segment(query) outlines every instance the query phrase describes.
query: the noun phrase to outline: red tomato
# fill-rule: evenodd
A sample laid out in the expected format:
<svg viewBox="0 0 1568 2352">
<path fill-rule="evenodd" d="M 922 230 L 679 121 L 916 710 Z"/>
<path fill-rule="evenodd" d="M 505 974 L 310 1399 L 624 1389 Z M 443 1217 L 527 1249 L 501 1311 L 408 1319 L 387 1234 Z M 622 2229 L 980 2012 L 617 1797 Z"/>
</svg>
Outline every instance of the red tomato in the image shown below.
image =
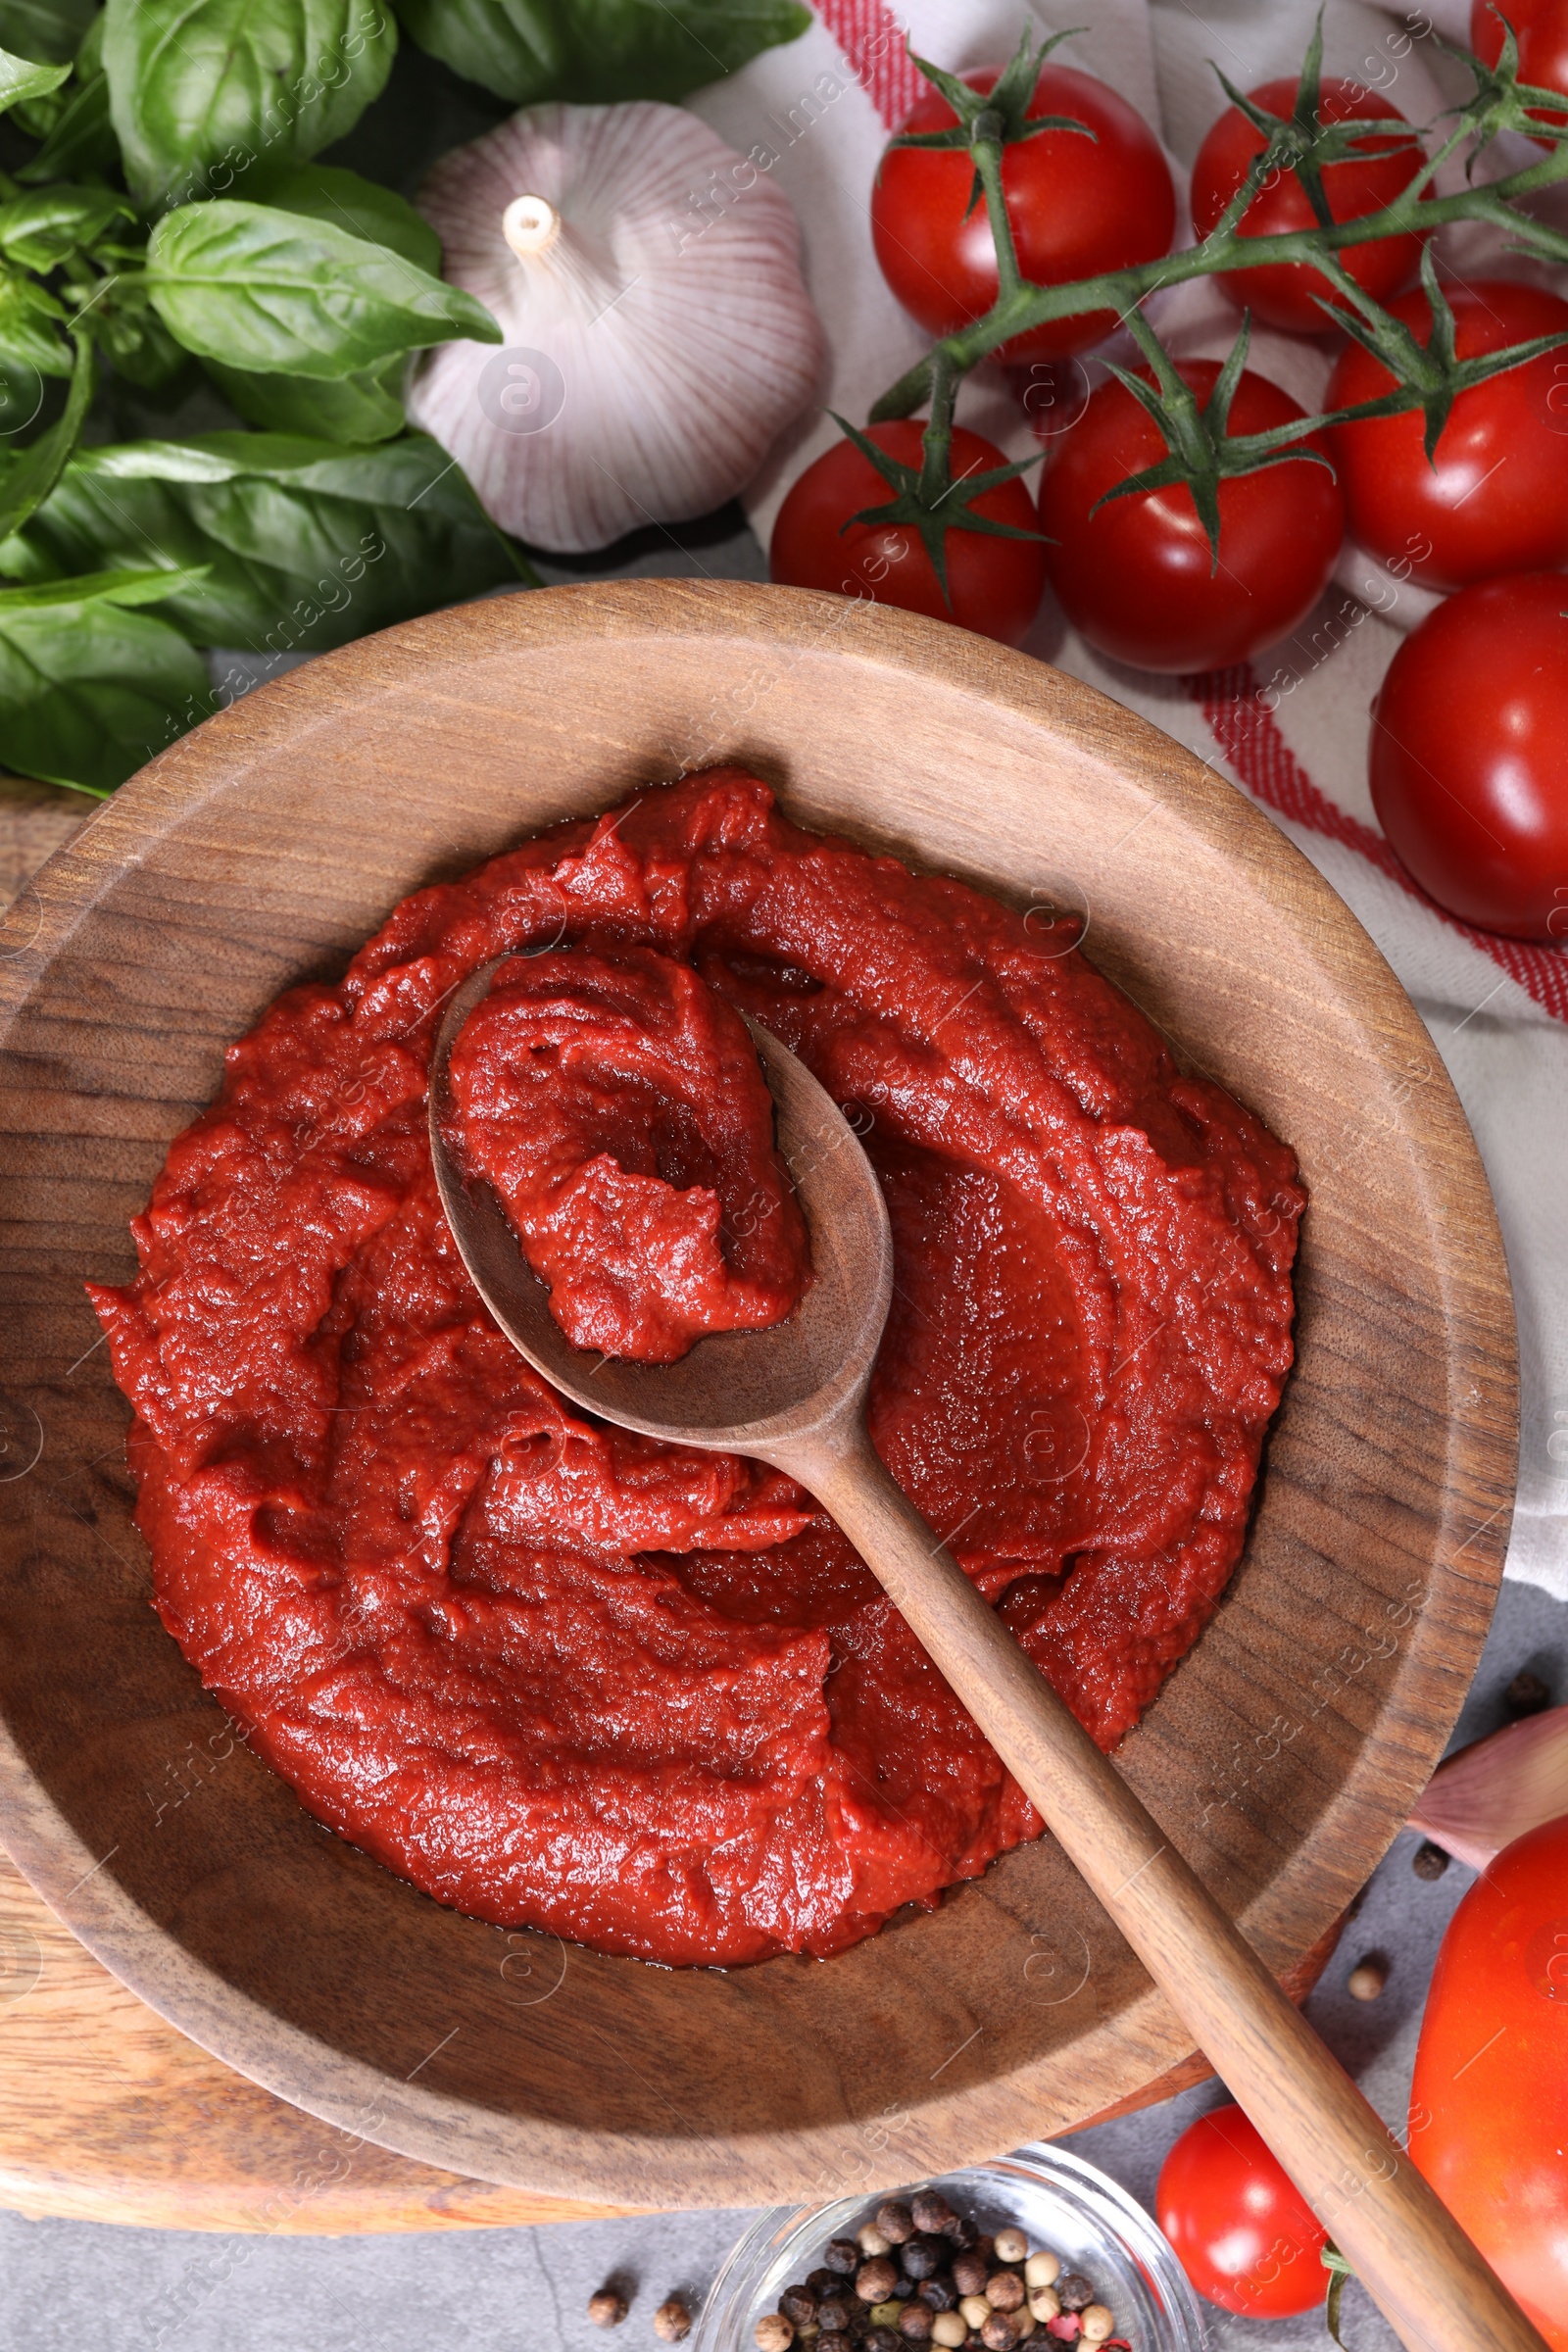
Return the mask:
<svg viewBox="0 0 1568 2352">
<path fill-rule="evenodd" d="M 1468 922 L 1514 937 L 1568 940 L 1568 577 L 1536 572 L 1483 583 L 1440 605 L 1398 648 L 1374 705 L 1370 752 L 1371 796 L 1388 840 L 1416 880 L 1440 904 Z"/>
<path fill-rule="evenodd" d="M 1197 2292 L 1229 2312 L 1265 2319 L 1303 2313 L 1324 2302 L 1329 2279 L 1319 2258 L 1327 2233 L 1242 2109 L 1226 2105 L 1200 2118 L 1174 2143 L 1159 2174 L 1155 2204 L 1157 2221 Z"/>
<path fill-rule="evenodd" d="M 1502 1851 L 1463 1898 L 1444 1937 L 1430 1988 L 1414 2068 L 1408 2143 L 1411 2157 L 1555 2352 L 1568 2352 L 1568 1817 L 1533 1830 Z"/>
<path fill-rule="evenodd" d="M 1370 552 L 1426 586 L 1447 592 L 1500 573 L 1568 564 L 1568 349 L 1563 347 L 1475 386 L 1456 398 L 1430 464 L 1424 452 L 1424 416 L 1417 411 L 1330 429 L 1330 447 L 1342 485 L 1349 530 Z M 1457 355 L 1462 359 L 1568 327 L 1568 304 L 1549 293 L 1518 283 L 1486 280 L 1444 288 L 1455 317 Z M 1325 402 L 1331 411 L 1383 395 L 1394 381 L 1382 364 L 1353 343 L 1339 357 Z M 1389 307 L 1424 342 L 1430 339 L 1430 312 L 1425 293 L 1417 288 Z"/>
<path fill-rule="evenodd" d="M 1418 173 L 1425 160 L 1418 144 L 1394 145 L 1369 133 L 1354 157 L 1324 167 L 1321 183 L 1334 220 L 1349 221 L 1386 209 Z M 1301 334 L 1323 333 L 1330 324 L 1311 297 L 1334 295 L 1323 273 L 1300 263 L 1224 273 L 1219 280 L 1234 301 L 1266 324 Z M 1194 167 L 1191 211 L 1200 239 L 1213 228 L 1266 141 L 1234 105 L 1221 115 L 1205 136 Z M 1406 283 L 1419 264 L 1422 239 L 1412 234 L 1345 248 L 1340 257 L 1348 272 L 1377 299 L 1385 300 Z M 1243 217 L 1240 233 L 1257 236 L 1286 233 L 1316 226 L 1316 218 L 1297 172 L 1276 175 L 1259 192 Z M 1324 123 L 1370 118 L 1402 123 L 1406 121 L 1393 105 L 1351 81 L 1324 78 L 1317 113 Z M 1249 94 L 1261 108 L 1277 116 L 1289 118 L 1296 101 L 1298 81 L 1288 78 L 1265 83 Z"/>
<path fill-rule="evenodd" d="M 904 525 L 847 523 L 857 513 L 888 503 L 896 494 L 869 461 L 846 438 L 814 462 L 794 483 L 775 520 L 770 549 L 770 577 L 779 583 L 866 598 L 948 620 L 1015 646 L 1022 641 L 1039 607 L 1045 581 L 1045 551 L 1039 539 L 1011 539 L 954 527 L 945 538 L 950 607 L 918 533 Z M 1034 502 L 1019 477 L 979 494 L 973 509 L 979 515 L 1022 530 L 1039 531 Z M 880 448 L 908 466 L 920 466 L 923 426 L 917 419 L 871 425 L 867 436 Z M 972 432 L 954 427 L 951 464 L 955 478 L 1005 465 L 1004 453 Z"/>
<path fill-rule="evenodd" d="M 1175 228 L 1175 190 L 1158 141 L 1135 110 L 1107 85 L 1071 68 L 1048 64 L 1041 72 L 1028 114 L 1071 117 L 1094 133 L 1049 131 L 1006 145 L 1002 182 L 1023 277 L 1039 285 L 1065 282 L 1159 258 L 1168 251 Z M 1000 290 L 994 244 L 985 201 L 969 209 L 974 171 L 967 152 L 891 147 L 885 152 L 871 197 L 871 225 L 878 262 L 896 297 L 932 335 L 944 336 L 989 312 Z M 1042 326 L 999 348 L 1005 361 L 1047 360 L 1075 354 L 1102 340 L 1116 322 L 1108 310 Z M 912 132 L 945 128 L 956 120 L 947 102 L 933 89 L 921 99 L 902 127 Z M 1001 71 L 987 67 L 961 76 L 973 88 L 987 93 Z"/>
<path fill-rule="evenodd" d="M 1112 380 L 1097 390 L 1080 419 L 1055 443 L 1040 492 L 1041 527 L 1054 544 L 1045 550 L 1048 574 L 1065 612 L 1091 644 L 1116 659 L 1149 669 L 1185 673 L 1239 662 L 1287 634 L 1305 617 L 1328 582 L 1344 534 L 1339 489 L 1325 465 L 1296 459 L 1220 484 L 1218 568 L 1190 490 L 1183 484 L 1118 499 L 1092 514 L 1095 503 L 1127 477 L 1164 459 L 1166 446 L 1154 422 L 1122 385 Z M 1230 414 L 1231 432 L 1261 431 L 1304 415 L 1295 402 L 1268 380 L 1248 370 L 1241 377 Z M 1220 372 L 1215 361 L 1178 362 L 1182 379 L 1203 398 Z"/>
<path fill-rule="evenodd" d="M 1515 30 L 1519 57 L 1518 77 L 1522 83 L 1568 93 L 1568 0 L 1500 0 L 1500 15 L 1490 0 L 1473 0 L 1470 19 L 1470 46 L 1487 65 L 1495 65 L 1502 50 L 1504 17 Z M 1565 116 L 1544 109 L 1537 110 L 1540 121 L 1561 122 Z"/>
</svg>

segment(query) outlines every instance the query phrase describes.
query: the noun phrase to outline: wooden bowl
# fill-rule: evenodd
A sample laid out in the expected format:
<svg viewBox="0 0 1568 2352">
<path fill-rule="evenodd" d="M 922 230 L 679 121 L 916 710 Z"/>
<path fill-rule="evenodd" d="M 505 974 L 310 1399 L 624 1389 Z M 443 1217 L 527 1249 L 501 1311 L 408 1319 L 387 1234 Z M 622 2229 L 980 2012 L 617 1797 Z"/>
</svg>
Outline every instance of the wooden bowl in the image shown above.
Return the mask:
<svg viewBox="0 0 1568 2352">
<path fill-rule="evenodd" d="M 734 758 L 776 784 L 790 812 L 1026 904 L 1078 891 L 1090 906 L 1089 950 L 1173 1039 L 1297 1147 L 1311 1194 L 1299 1271 L 1298 1364 L 1272 1437 L 1250 1544 L 1214 1621 L 1120 1754 L 1148 1803 L 1279 1970 L 1317 1939 L 1376 1864 L 1443 1748 L 1482 1646 L 1505 1545 L 1514 1454 L 1515 1378 L 1510 1294 L 1485 1177 L 1441 1061 L 1391 971 L 1328 885 L 1244 796 L 1141 719 L 1044 665 L 944 625 L 824 597 L 746 585 L 644 581 L 562 588 L 474 605 L 372 637 L 270 684 L 166 751 L 47 866 L 0 938 L 8 1418 L 0 1466 L 0 1828 L 25 1873 L 100 1958 L 188 2035 L 291 2101 L 368 2138 L 461 2173 L 558 2194 L 655 2206 L 813 2198 L 982 2158 L 1124 2099 L 1184 2053 L 1185 2035 L 1050 1840 L 1013 1853 L 942 1904 L 825 1963 L 787 1957 L 734 1972 L 669 1972 L 460 1918 L 321 1830 L 234 1738 L 155 1616 L 121 1446 L 127 1414 L 80 1286 L 130 1273 L 128 1233 L 172 1137 L 215 1093 L 223 1051 L 290 982 L 335 972 L 409 890 L 683 768 Z"/>
</svg>

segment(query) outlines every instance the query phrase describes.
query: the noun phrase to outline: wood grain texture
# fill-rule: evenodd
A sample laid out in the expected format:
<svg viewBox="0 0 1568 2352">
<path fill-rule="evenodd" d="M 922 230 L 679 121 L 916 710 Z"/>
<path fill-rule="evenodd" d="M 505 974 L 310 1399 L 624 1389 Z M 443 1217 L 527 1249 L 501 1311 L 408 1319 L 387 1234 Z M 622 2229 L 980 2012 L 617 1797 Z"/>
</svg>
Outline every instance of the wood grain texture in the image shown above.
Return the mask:
<svg viewBox="0 0 1568 2352">
<path fill-rule="evenodd" d="M 0 1851 L 0 2205 L 28 2215 L 229 2233 L 335 2235 L 532 2225 L 613 2216 L 632 2209 L 538 2195 L 454 2176 L 339 2132 L 254 2083 L 178 2033 L 88 1954 Z M 1207 2079 L 1213 2070 L 1197 2053 L 1091 2122 L 1136 2111 Z M 1333 1955 L 1344 1923 L 1338 1922 L 1283 1981 L 1294 1999 L 1303 1999 Z"/>
<path fill-rule="evenodd" d="M 933 622 L 788 591 L 717 583 L 611 582 L 494 601 L 369 638 L 261 690 L 166 753 L 44 870 L 37 935 L 0 963 L 4 1251 L 13 1478 L 0 1487 L 0 1795 L 6 1838 L 29 1878 L 117 1974 L 198 2041 L 303 2108 L 429 2164 L 540 2192 L 634 2205 L 767 2202 L 948 2166 L 1068 2127 L 1149 2083 L 1191 2044 L 1053 1841 L 1004 1857 L 984 1879 L 827 1964 L 786 1958 L 738 1972 L 670 1973 L 492 1930 L 445 1911 L 319 1829 L 241 1745 L 154 1619 L 120 1448 L 125 1418 L 79 1284 L 129 1273 L 127 1233 L 172 1137 L 215 1091 L 223 1049 L 288 981 L 336 969 L 408 889 L 679 769 L 733 757 L 776 783 L 791 812 L 1029 904 L 1071 886 L 1091 904 L 1090 953 L 1177 1043 L 1297 1147 L 1311 1195 L 1299 1271 L 1298 1364 L 1274 1433 L 1249 1550 L 1210 1627 L 1120 1754 L 1130 1781 L 1276 1972 L 1307 1949 L 1366 1878 L 1440 1754 L 1483 1644 L 1507 1538 L 1516 1410 L 1511 1306 L 1494 1214 L 1470 1136 L 1430 1041 L 1387 967 L 1335 895 L 1267 819 L 1189 754 L 1118 707 L 1038 663 Z M 199 1801 L 165 1802 L 180 1774 L 201 1775 Z"/>
</svg>

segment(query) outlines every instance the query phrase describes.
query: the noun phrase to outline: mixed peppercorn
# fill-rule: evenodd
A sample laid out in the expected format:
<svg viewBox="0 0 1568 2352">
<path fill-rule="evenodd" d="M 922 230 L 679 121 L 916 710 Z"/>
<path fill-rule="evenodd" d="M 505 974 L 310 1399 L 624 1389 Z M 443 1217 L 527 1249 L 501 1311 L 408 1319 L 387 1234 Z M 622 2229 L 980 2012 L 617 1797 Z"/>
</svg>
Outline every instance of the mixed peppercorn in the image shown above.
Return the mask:
<svg viewBox="0 0 1568 2352">
<path fill-rule="evenodd" d="M 887 2199 L 855 2235 L 833 2238 L 804 2282 L 786 2287 L 775 2311 L 757 2321 L 755 2340 L 759 2352 L 908 2352 L 911 2347 L 940 2346 L 943 2352 L 1007 2352 L 1032 2341 L 1044 2352 L 1061 2343 L 1131 2352 L 1090 2279 L 1065 2268 L 1055 2252 L 1032 2246 L 1016 2227 L 986 2234 L 934 2189 L 923 2189 L 907 2200 Z"/>
</svg>

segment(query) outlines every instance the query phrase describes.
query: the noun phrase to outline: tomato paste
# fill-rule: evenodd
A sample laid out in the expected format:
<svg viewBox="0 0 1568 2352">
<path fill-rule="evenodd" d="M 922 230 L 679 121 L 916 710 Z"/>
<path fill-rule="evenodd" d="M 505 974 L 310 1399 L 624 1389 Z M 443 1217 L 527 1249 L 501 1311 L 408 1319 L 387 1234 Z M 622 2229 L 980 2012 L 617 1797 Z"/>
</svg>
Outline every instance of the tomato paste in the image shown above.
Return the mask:
<svg viewBox="0 0 1568 2352">
<path fill-rule="evenodd" d="M 790 1314 L 808 1276 L 809 1250 L 804 1222 L 774 1142 L 774 1104 L 743 1018 L 688 965 L 644 948 L 598 956 L 573 948 L 508 961 L 459 1034 L 448 1061 L 457 1152 L 468 1174 L 487 1178 L 501 1199 L 532 1267 L 550 1287 L 551 1313 L 575 1346 L 652 1363 L 678 1359 L 700 1335 L 768 1327 Z"/>
<path fill-rule="evenodd" d="M 649 1316 L 656 1343 L 785 1303 L 805 1270 L 776 1236 L 753 1253 L 736 1184 L 777 1181 L 756 1126 L 760 1100 L 733 1030 L 673 964 L 779 1034 L 851 1112 L 886 1193 L 896 1241 L 896 1296 L 871 1393 L 871 1434 L 889 1467 L 1102 1745 L 1120 1739 L 1209 1617 L 1242 1547 L 1261 1442 L 1291 1361 L 1292 1265 L 1302 1200 L 1291 1152 L 1213 1083 L 1179 1072 L 1154 1028 L 1052 927 L 962 886 L 788 823 L 761 783 L 730 767 L 649 793 L 596 823 L 569 824 L 402 904 L 335 985 L 291 989 L 230 1052 L 220 1099 L 175 1141 L 135 1235 L 140 1271 L 123 1289 L 93 1292 L 134 1417 L 129 1446 L 163 1622 L 314 1815 L 441 1900 L 472 1914 L 678 1965 L 836 1951 L 1040 1831 L 1039 1819 L 834 1526 L 799 1487 L 757 1462 L 655 1444 L 569 1409 L 502 1339 L 470 1285 L 438 1207 L 425 1132 L 428 1057 L 446 998 L 482 959 L 548 949 L 473 1039 L 477 1095 L 501 1112 L 488 1145 L 520 1217 L 549 1211 L 526 1147 L 541 1138 L 565 1185 L 589 1186 L 622 1253 L 599 1292 L 568 1247 L 562 1269 L 585 1315 Z M 616 1021 L 634 1048 L 621 1087 L 512 1083 L 518 1055 L 582 1016 L 601 1077 Z M 695 1280 L 627 1280 L 641 1197 L 656 1247 L 670 1215 Z M 697 1022 L 701 1047 L 680 1071 L 682 1026 Z"/>
</svg>

